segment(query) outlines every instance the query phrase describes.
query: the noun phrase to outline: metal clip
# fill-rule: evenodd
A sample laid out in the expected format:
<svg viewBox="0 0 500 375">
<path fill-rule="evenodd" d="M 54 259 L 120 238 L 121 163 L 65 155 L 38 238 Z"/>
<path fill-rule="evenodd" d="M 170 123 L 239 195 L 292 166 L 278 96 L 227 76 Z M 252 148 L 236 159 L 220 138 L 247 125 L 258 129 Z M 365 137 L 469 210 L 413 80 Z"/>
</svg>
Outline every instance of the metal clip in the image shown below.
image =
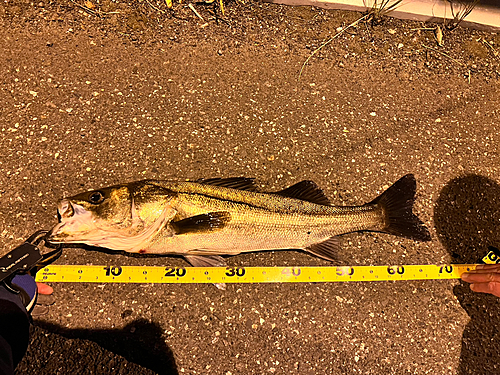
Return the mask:
<svg viewBox="0 0 500 375">
<path fill-rule="evenodd" d="M 22 244 L 15 248 L 4 256 L 0 258 L 0 282 L 13 278 L 15 274 L 22 274 L 29 273 L 33 276 L 35 276 L 37 271 L 56 260 L 62 254 L 62 246 L 60 245 L 54 250 L 46 254 L 41 255 L 38 245 L 44 240 L 47 233 L 45 230 L 39 230 L 32 235 Z"/>
<path fill-rule="evenodd" d="M 52 251 L 42 255 L 42 259 L 37 262 L 36 266 L 31 269 L 30 274 L 34 277 L 38 271 L 43 268 L 52 263 L 60 257 L 62 253 L 62 245 L 60 244 Z M 27 241 L 36 245 L 38 245 L 42 240 L 45 244 L 47 243 L 45 240 L 48 231 L 44 230 L 39 230 L 29 237 Z"/>
</svg>

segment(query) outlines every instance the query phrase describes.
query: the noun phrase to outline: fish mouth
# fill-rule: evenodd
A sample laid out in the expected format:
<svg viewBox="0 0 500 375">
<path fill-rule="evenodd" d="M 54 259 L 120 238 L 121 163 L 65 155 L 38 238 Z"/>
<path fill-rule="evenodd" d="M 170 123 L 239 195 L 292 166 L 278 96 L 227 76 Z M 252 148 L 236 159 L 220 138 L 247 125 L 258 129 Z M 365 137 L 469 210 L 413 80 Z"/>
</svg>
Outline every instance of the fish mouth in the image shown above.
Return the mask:
<svg viewBox="0 0 500 375">
<path fill-rule="evenodd" d="M 89 222 L 89 217 L 91 214 L 81 206 L 73 203 L 67 199 L 63 199 L 58 203 L 57 215 L 59 223 L 54 226 L 46 235 L 46 241 L 53 244 L 56 244 L 73 242 L 71 237 L 73 237 L 72 232 L 79 232 L 78 228 Z M 82 234 L 81 230 L 79 234 Z"/>
<path fill-rule="evenodd" d="M 58 222 L 47 234 L 45 238 L 47 242 L 54 244 L 58 244 L 63 242 L 60 233 L 63 227 L 67 224 L 63 222 L 64 218 L 69 217 L 74 215 L 74 211 L 71 204 L 68 199 L 64 199 L 59 202 L 57 209 L 57 214 Z"/>
<path fill-rule="evenodd" d="M 84 208 L 78 205 L 73 205 L 71 201 L 67 199 L 63 199 L 59 202 L 57 212 L 60 223 L 62 220 L 73 217 L 76 214 L 78 214 L 78 211 L 82 211 L 83 209 Z"/>
<path fill-rule="evenodd" d="M 57 224 L 47 233 L 47 234 L 45 238 L 46 241 L 51 244 L 59 244 L 65 242 L 64 239 L 69 236 L 62 233 L 60 233 L 66 224 L 61 222 Z"/>
</svg>

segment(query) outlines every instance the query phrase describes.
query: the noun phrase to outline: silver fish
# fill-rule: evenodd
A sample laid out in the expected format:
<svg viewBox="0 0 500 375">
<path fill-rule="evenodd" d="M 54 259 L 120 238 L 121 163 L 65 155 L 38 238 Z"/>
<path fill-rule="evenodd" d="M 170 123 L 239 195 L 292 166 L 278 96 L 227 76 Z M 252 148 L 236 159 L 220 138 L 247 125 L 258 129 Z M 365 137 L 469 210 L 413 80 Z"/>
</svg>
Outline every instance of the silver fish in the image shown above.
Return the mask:
<svg viewBox="0 0 500 375">
<path fill-rule="evenodd" d="M 378 231 L 422 241 L 430 240 L 429 230 L 412 212 L 416 189 L 415 177 L 410 174 L 400 179 L 373 201 L 360 206 L 332 206 L 327 198 L 313 181 L 303 181 L 281 191 L 264 193 L 256 191 L 252 178 L 204 179 L 195 182 L 146 180 L 128 183 L 83 193 L 61 200 L 58 206 L 59 223 L 50 231 L 47 240 L 52 243 L 76 243 L 138 253 L 176 254 L 181 255 L 194 266 L 222 266 L 226 264 L 220 255 L 234 255 L 245 252 L 286 249 L 303 249 L 317 256 L 331 261 L 338 259 L 339 247 L 338 235 L 359 231 Z"/>
</svg>

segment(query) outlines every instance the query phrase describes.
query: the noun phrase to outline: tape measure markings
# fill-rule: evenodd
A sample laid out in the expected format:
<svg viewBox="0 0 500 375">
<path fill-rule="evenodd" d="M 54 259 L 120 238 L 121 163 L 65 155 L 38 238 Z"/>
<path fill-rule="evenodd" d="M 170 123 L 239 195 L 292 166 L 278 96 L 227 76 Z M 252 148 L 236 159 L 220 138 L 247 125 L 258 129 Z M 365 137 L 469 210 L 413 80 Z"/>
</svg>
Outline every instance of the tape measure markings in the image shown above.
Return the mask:
<svg viewBox="0 0 500 375">
<path fill-rule="evenodd" d="M 202 283 L 293 283 L 316 282 L 340 282 L 418 280 L 434 280 L 457 279 L 465 272 L 475 269 L 478 264 L 444 264 L 442 265 L 407 265 L 385 266 L 340 266 L 268 267 L 185 267 L 140 266 L 70 265 L 51 265 L 44 268 L 37 273 L 36 281 L 43 282 L 71 282 L 126 283 L 174 283 L 179 284 Z"/>
</svg>

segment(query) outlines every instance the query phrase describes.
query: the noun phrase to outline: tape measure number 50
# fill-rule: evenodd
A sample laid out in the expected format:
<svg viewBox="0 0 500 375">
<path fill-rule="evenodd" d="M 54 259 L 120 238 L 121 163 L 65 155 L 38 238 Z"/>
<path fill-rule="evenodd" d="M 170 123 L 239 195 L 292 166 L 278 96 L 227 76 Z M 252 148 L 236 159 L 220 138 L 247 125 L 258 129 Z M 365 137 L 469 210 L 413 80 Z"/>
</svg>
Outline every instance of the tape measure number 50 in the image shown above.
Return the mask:
<svg viewBox="0 0 500 375">
<path fill-rule="evenodd" d="M 61 282 L 134 283 L 176 283 L 180 284 L 201 283 L 287 283 L 377 281 L 418 280 L 451 279 L 459 279 L 463 273 L 475 269 L 477 264 L 447 264 L 443 265 L 408 265 L 386 266 L 346 266 L 338 267 L 334 266 L 276 267 L 173 267 L 147 266 L 63 265 L 51 265 L 44 268 L 37 273 L 36 281 L 43 282 Z"/>
</svg>

